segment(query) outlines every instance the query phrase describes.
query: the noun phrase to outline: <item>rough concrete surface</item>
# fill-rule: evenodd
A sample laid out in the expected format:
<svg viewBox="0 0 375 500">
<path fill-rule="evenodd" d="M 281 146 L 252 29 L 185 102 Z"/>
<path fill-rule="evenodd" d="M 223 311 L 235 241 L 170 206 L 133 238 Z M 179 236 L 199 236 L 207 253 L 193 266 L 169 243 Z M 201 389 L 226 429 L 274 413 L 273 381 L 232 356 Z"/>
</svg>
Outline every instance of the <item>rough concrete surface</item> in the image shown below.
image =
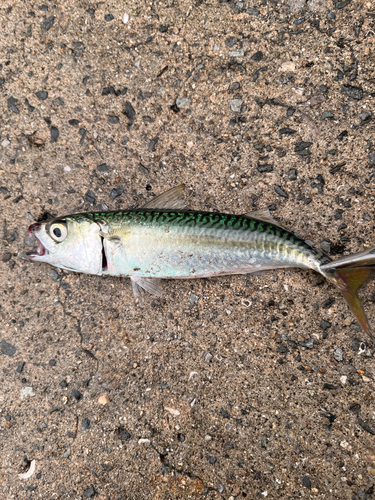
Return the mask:
<svg viewBox="0 0 375 500">
<path fill-rule="evenodd" d="M 313 272 L 289 270 L 254 276 L 164 282 L 162 300 L 148 295 L 136 305 L 129 280 L 74 274 L 20 259 L 26 228 L 39 218 L 88 210 L 138 206 L 169 188 L 185 182 L 189 208 L 240 213 L 268 206 L 278 221 L 335 257 L 375 246 L 374 227 L 375 170 L 374 122 L 375 68 L 375 12 L 372 0 L 337 1 L 317 0 L 220 2 L 216 0 L 108 1 L 3 0 L 0 5 L 0 156 L 1 257 L 0 398 L 0 499 L 257 499 L 315 498 L 364 500 L 374 498 L 375 470 L 374 346 L 359 327 L 338 291 Z M 371 323 L 375 326 L 375 282 L 360 292 Z M 18 477 L 36 465 L 31 478 Z"/>
</svg>

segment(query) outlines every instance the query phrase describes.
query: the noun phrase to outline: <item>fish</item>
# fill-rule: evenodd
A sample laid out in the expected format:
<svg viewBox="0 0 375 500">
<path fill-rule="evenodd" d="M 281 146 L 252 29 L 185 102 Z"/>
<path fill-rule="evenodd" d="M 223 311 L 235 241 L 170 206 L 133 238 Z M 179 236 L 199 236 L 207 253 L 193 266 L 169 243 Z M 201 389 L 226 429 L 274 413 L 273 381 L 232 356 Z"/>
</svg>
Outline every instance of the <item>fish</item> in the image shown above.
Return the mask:
<svg viewBox="0 0 375 500">
<path fill-rule="evenodd" d="M 33 249 L 25 253 L 25 258 L 35 262 L 44 262 L 64 270 L 101 276 L 108 275 L 130 278 L 134 295 L 138 297 L 146 291 L 156 296 L 161 296 L 161 280 L 204 278 L 229 275 L 244 275 L 281 268 L 311 269 L 322 275 L 337 287 L 365 332 L 375 341 L 357 291 L 375 277 L 375 248 L 350 255 L 334 261 L 310 243 L 281 226 L 271 215 L 268 210 L 259 210 L 239 215 L 213 212 L 187 210 L 184 199 L 184 184 L 169 190 L 149 201 L 140 208 L 104 212 L 100 211 L 73 214 L 34 223 L 29 227 L 25 243 L 35 245 Z"/>
</svg>

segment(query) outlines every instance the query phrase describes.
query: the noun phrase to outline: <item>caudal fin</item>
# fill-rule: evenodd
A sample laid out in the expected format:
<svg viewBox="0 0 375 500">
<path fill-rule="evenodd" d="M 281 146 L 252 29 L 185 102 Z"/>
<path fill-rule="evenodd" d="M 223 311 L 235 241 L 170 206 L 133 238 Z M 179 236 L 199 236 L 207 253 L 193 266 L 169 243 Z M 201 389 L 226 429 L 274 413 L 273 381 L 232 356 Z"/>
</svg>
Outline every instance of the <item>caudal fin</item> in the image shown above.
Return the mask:
<svg viewBox="0 0 375 500">
<path fill-rule="evenodd" d="M 338 287 L 345 299 L 348 305 L 366 333 L 375 341 L 375 338 L 371 331 L 364 309 L 357 295 L 357 291 L 375 277 L 375 248 L 368 251 L 364 251 L 356 254 L 345 257 L 334 262 L 321 266 L 322 272 L 326 275 L 328 279 Z"/>
</svg>

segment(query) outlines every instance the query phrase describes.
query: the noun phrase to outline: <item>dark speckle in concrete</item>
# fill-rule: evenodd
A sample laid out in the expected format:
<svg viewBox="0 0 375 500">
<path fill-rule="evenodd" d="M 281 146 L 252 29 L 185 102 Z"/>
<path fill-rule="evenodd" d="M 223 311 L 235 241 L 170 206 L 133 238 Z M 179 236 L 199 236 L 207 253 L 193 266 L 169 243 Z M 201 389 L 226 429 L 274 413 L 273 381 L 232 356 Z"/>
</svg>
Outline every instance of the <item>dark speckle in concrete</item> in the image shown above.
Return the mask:
<svg viewBox="0 0 375 500">
<path fill-rule="evenodd" d="M 15 346 L 3 339 L 0 343 L 0 347 L 2 354 L 7 356 L 12 357 L 14 356 L 17 350 L 17 349 Z"/>
</svg>

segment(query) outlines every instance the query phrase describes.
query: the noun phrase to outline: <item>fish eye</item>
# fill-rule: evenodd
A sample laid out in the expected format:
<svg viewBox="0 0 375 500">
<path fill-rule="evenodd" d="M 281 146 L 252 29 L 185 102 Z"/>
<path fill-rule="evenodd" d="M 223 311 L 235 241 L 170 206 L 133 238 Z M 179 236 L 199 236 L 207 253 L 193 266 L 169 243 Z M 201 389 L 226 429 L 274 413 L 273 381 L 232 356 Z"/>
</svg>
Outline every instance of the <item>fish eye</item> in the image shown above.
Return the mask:
<svg viewBox="0 0 375 500">
<path fill-rule="evenodd" d="M 65 223 L 55 223 L 51 225 L 50 230 L 50 234 L 51 236 L 55 241 L 60 243 L 60 242 L 64 241 L 67 236 L 67 228 Z"/>
</svg>

